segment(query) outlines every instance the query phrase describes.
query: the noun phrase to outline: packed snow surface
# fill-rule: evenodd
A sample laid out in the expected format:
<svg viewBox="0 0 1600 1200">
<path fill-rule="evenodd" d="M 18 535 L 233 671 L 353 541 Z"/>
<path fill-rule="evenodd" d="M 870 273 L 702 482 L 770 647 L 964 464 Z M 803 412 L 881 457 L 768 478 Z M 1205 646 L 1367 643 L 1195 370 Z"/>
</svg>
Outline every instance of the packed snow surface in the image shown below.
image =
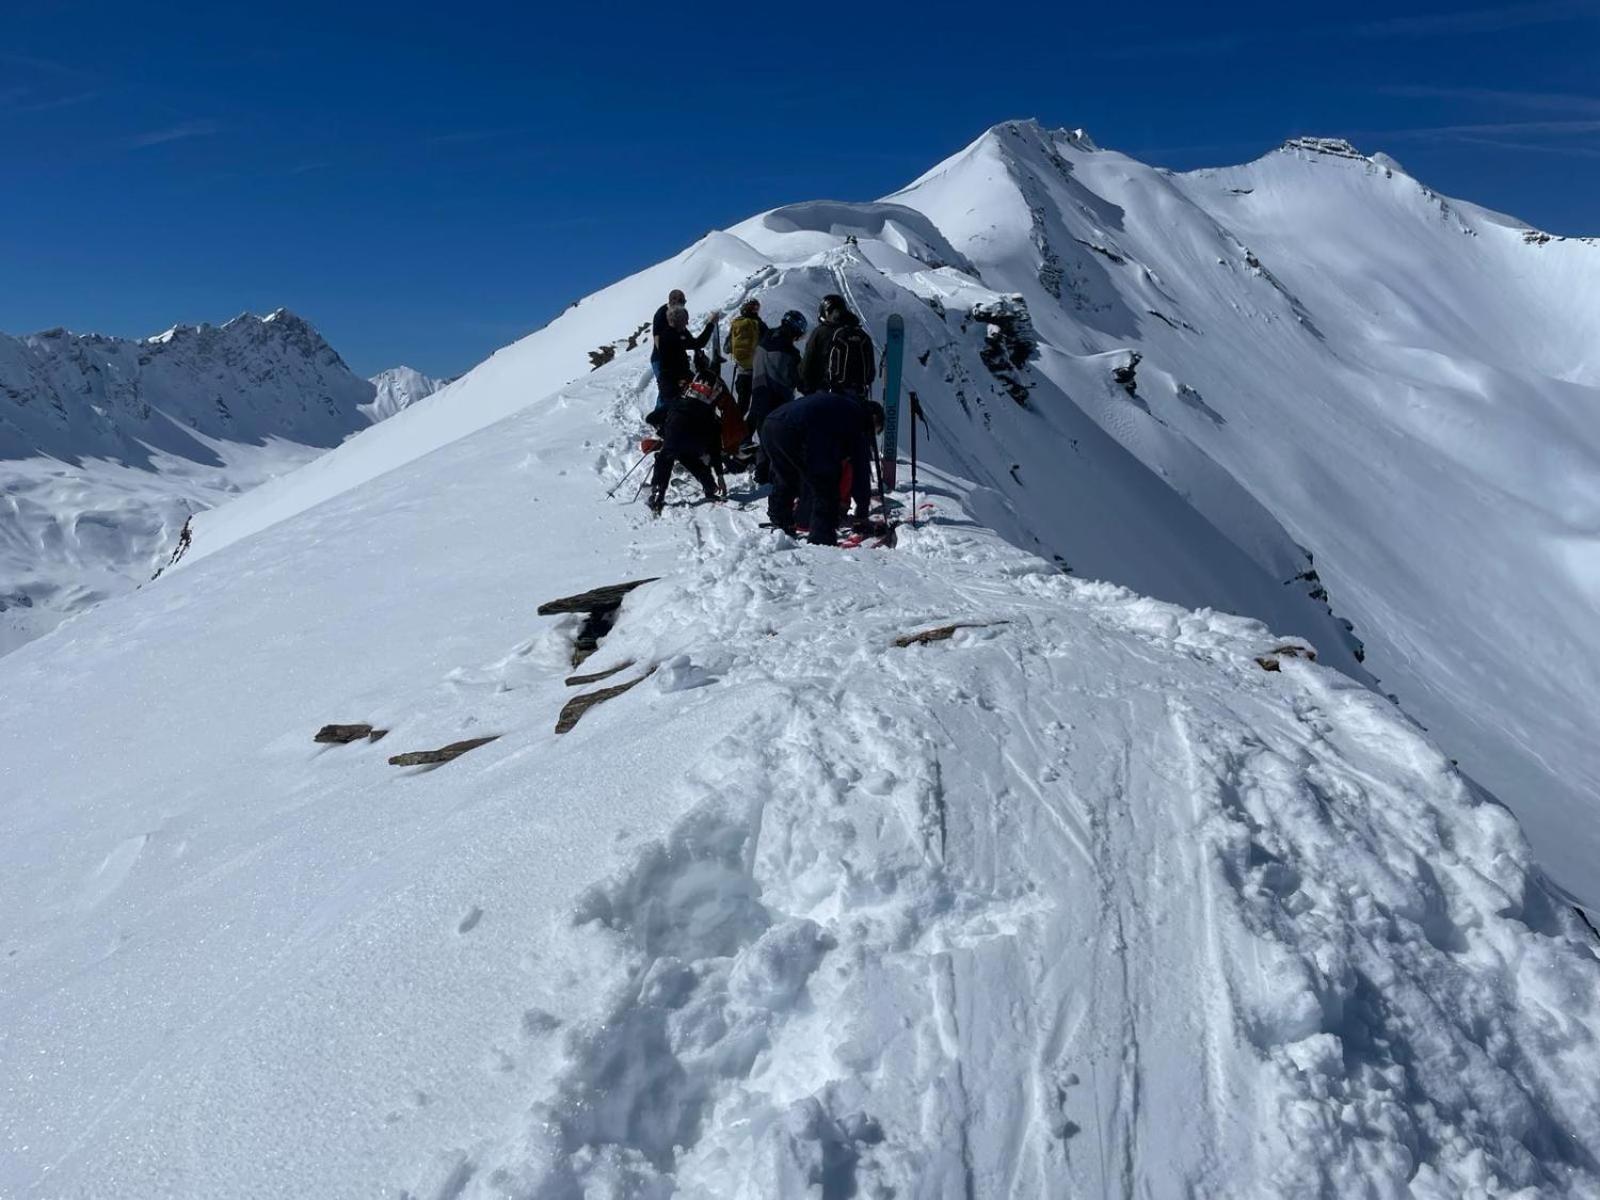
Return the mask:
<svg viewBox="0 0 1600 1200">
<path fill-rule="evenodd" d="M 803 1197 L 1142 1195 L 1600 1196 L 1600 965 L 1592 932 L 1545 878 L 1513 816 L 1468 777 L 1489 774 L 1368 684 L 1456 661 L 1420 617 L 1382 633 L 1354 605 L 1405 601 L 1370 564 L 1404 549 L 1410 515 L 1348 531 L 1314 509 L 1356 503 L 1337 473 L 1383 447 L 1352 390 L 1269 411 L 1266 370 L 1321 365 L 1340 326 L 1230 235 L 1180 188 L 1252 186 L 1152 173 L 1073 134 L 1004 126 L 887 204 L 798 206 L 748 222 L 589 299 L 456 382 L 293 473 L 195 519 L 193 549 L 151 586 L 83 615 L 0 662 L 0 1195 L 30 1197 Z M 674 507 L 652 523 L 624 480 L 653 390 L 639 325 L 675 284 L 699 315 L 756 295 L 772 313 L 845 289 L 877 332 L 890 311 L 908 321 L 907 379 L 927 406 L 917 526 L 892 549 L 812 549 L 758 528 L 755 509 Z M 1513 671 L 1497 693 L 1555 790 L 1505 796 L 1529 825 L 1579 801 L 1585 749 L 1521 694 Z M 1194 290 L 1132 257 L 1134 213 L 1194 241 L 1224 282 Z M 538 617 L 541 601 L 635 579 L 614 627 L 568 685 L 581 615 Z M 1389 187 L 1383 166 L 1304 145 L 1282 153 Z M 437 769 L 391 767 L 390 754 L 497 737 Z M 635 684 L 556 735 L 555 716 L 574 695 Z M 383 741 L 313 745 L 330 722 L 372 723 Z M 1413 504 L 1389 457 L 1361 478 Z M 1482 476 L 1434 471 L 1428 485 L 1472 495 Z M 1509 225 L 1471 210 L 1470 248 Z M 1147 287 L 1169 290 L 1161 322 L 1139 316 Z M 1156 327 L 1219 348 L 1183 357 Z M 1096 221 L 1088 250 L 1051 222 Z M 896 639 L 953 625 L 949 638 L 902 646 Z M 1552 385 L 1530 409 L 1555 412 L 1566 393 Z M 1448 614 L 1438 629 L 1488 641 Z"/>
</svg>

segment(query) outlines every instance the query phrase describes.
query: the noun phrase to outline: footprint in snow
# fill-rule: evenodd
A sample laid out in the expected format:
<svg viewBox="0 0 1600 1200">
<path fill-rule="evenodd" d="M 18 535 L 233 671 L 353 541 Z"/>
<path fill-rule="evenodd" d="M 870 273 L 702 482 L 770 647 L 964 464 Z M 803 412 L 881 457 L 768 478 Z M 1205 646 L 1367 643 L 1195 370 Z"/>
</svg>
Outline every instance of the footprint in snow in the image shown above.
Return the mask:
<svg viewBox="0 0 1600 1200">
<path fill-rule="evenodd" d="M 482 908 L 474 905 L 462 918 L 458 924 L 457 929 L 458 934 L 467 934 L 475 929 L 484 915 Z"/>
<path fill-rule="evenodd" d="M 530 1008 L 523 1013 L 521 1021 L 521 1030 L 524 1037 L 531 1038 L 543 1037 L 553 1032 L 563 1024 L 560 1019 L 547 1011 L 539 1008 Z"/>
</svg>

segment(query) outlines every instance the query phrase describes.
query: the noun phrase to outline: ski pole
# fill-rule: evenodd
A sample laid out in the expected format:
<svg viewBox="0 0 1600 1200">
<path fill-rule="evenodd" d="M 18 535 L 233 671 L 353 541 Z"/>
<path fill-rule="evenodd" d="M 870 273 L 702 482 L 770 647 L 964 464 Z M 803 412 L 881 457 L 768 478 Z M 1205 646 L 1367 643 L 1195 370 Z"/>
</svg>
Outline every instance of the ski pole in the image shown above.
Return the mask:
<svg viewBox="0 0 1600 1200">
<path fill-rule="evenodd" d="M 612 498 L 621 485 L 648 459 L 653 451 L 646 451 L 636 463 L 612 487 L 606 494 L 607 499 Z"/>
<path fill-rule="evenodd" d="M 917 471 L 918 458 L 917 451 L 917 425 L 919 418 L 925 421 L 917 394 L 914 390 L 909 392 L 910 415 L 911 419 L 910 440 L 911 502 L 911 524 L 915 527 L 917 523 L 917 484 L 918 480 Z"/>
</svg>

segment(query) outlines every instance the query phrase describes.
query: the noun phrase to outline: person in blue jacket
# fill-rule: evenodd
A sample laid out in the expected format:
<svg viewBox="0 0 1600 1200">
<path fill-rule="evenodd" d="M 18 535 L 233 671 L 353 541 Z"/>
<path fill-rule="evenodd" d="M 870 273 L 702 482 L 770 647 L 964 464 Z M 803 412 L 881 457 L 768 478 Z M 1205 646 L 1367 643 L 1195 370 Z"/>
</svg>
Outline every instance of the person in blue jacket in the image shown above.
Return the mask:
<svg viewBox="0 0 1600 1200">
<path fill-rule="evenodd" d="M 849 462 L 852 473 L 852 499 L 857 523 L 867 521 L 871 486 L 871 439 L 883 429 L 884 413 L 881 405 L 847 393 L 822 391 L 797 399 L 774 410 L 766 419 L 760 436 L 769 456 L 772 486 L 768 502 L 769 523 L 794 535 L 796 502 L 804 491 L 811 501 L 807 542 L 824 545 L 836 544 L 841 512 L 840 488 L 844 465 Z"/>
</svg>

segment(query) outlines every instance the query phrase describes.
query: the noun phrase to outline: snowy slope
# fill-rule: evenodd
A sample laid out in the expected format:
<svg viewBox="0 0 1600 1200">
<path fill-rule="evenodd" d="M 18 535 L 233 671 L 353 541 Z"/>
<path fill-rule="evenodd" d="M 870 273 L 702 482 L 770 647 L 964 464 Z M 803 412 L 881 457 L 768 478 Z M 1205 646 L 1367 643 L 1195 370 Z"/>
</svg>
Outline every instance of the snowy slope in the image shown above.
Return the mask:
<svg viewBox="0 0 1600 1200">
<path fill-rule="evenodd" d="M 404 365 L 380 372 L 369 379 L 376 389 L 375 399 L 361 408 L 374 423 L 384 420 L 439 390 L 451 381 L 428 376 Z"/>
<path fill-rule="evenodd" d="M 773 310 L 849 284 L 876 330 L 891 310 L 912 320 L 910 378 L 933 418 L 924 453 L 981 488 L 972 496 L 978 520 L 1090 577 L 1109 579 L 1163 599 L 1249 614 L 1318 643 L 1327 660 L 1395 695 L 1475 778 L 1521 815 L 1548 870 L 1570 894 L 1600 911 L 1599 739 L 1588 716 L 1600 689 L 1593 479 L 1600 478 L 1594 423 L 1600 245 L 1526 232 L 1514 220 L 1436 195 L 1385 158 L 1367 159 L 1343 143 L 1302 139 L 1245 167 L 1175 177 L 1096 146 L 1086 135 L 1025 122 L 999 126 L 886 202 L 793 204 L 709 236 L 677 257 L 595 294 L 459 383 L 312 468 L 200 524 L 202 555 L 521 408 L 614 355 L 644 375 L 640 329 L 669 286 L 684 285 L 697 315 L 758 295 Z M 1013 294 L 1022 297 L 1025 365 L 993 370 L 1017 340 L 991 320 Z M 1132 394 L 1112 376 L 1139 356 Z"/>
<path fill-rule="evenodd" d="M 311 326 L 285 309 L 261 319 L 246 314 L 221 326 L 178 326 L 152 339 L 132 340 L 55 331 L 20 339 L 0 335 L 0 654 L 52 628 L 65 617 L 145 581 L 171 556 L 187 517 L 301 465 L 364 425 L 374 386 L 356 378 Z"/>
<path fill-rule="evenodd" d="M 1037 370 L 1058 382 L 1099 425 L 1228 529 L 1233 496 L 1209 496 L 1202 485 L 1222 471 L 1313 553 L 1321 583 L 1367 647 L 1367 665 L 1476 777 L 1521 815 L 1547 867 L 1570 890 L 1600 909 L 1599 741 L 1591 714 L 1600 691 L 1600 627 L 1592 618 L 1599 595 L 1600 437 L 1593 419 L 1600 392 L 1600 243 L 1539 235 L 1510 218 L 1438 196 L 1387 159 L 1367 159 L 1344 143 L 1304 138 L 1247 166 L 1177 177 L 1030 122 L 1001 126 L 891 199 L 924 213 L 994 288 L 1022 292 L 1044 345 Z M 1123 361 L 1141 352 L 1136 400 L 1108 381 L 1098 355 Z"/>
<path fill-rule="evenodd" d="M 1253 661 L 1280 641 L 1253 621 L 1180 609 L 1065 574 L 970 522 L 987 485 L 937 472 L 933 521 L 891 551 L 837 552 L 797 546 L 756 529 L 754 512 L 673 509 L 658 523 L 602 493 L 624 471 L 641 400 L 639 363 L 621 360 L 503 420 L 191 563 L 0 661 L 0 890 L 7 986 L 0 996 L 0 1193 L 22 1196 L 782 1196 L 1460 1194 L 1600 1195 L 1588 1134 L 1600 1120 L 1600 970 L 1588 932 L 1544 889 L 1510 815 L 1483 801 L 1391 704 L 1336 672 L 1287 657 L 1273 674 Z M 650 575 L 586 670 L 644 683 L 554 735 L 570 650 L 578 619 L 536 617 L 540 600 Z M 500 739 L 434 771 L 388 767 L 386 754 L 495 733 Z M 358 719 L 392 730 L 379 745 L 312 746 L 318 724 Z M 942 643 L 898 649 L 894 637 L 954 621 L 977 625 Z"/>
</svg>

